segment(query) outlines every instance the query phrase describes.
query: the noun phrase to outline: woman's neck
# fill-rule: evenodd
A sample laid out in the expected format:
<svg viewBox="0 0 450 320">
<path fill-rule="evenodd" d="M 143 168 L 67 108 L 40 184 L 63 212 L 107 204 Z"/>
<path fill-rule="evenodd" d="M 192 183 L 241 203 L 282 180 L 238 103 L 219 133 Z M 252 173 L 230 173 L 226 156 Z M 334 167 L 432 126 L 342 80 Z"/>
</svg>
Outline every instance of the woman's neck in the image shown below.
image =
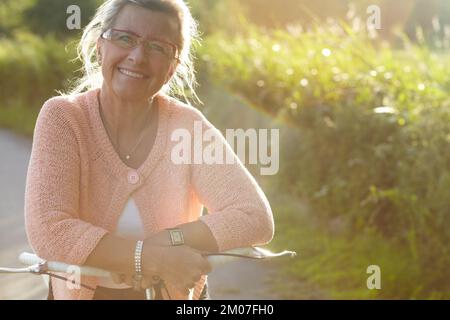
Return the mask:
<svg viewBox="0 0 450 320">
<path fill-rule="evenodd" d="M 147 128 L 154 113 L 153 107 L 151 102 L 147 100 L 136 100 L 134 101 L 124 100 L 112 94 L 108 94 L 105 88 L 101 88 L 99 96 L 101 112 L 104 119 L 107 123 L 108 129 L 112 132 L 114 136 L 121 140 L 116 143 L 133 141 Z"/>
</svg>

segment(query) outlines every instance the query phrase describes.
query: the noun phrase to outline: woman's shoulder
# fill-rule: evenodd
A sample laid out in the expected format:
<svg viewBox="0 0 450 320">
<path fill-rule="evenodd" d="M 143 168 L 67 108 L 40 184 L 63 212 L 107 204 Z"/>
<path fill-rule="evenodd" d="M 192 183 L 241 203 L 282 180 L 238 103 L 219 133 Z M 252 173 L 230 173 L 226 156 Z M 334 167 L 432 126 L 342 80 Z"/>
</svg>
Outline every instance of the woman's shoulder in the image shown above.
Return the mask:
<svg viewBox="0 0 450 320">
<path fill-rule="evenodd" d="M 90 93 L 89 91 L 84 93 L 69 95 L 65 95 L 63 94 L 58 96 L 54 96 L 45 101 L 43 105 L 42 110 L 48 111 L 52 111 L 69 113 L 73 113 L 81 110 L 84 98 Z"/>
<path fill-rule="evenodd" d="M 183 123 L 191 123 L 194 121 L 208 121 L 202 111 L 195 107 L 189 104 L 183 102 L 177 99 L 170 97 L 166 95 L 161 95 L 161 97 L 164 102 L 165 107 L 167 108 L 170 114 L 171 121 Z"/>
<path fill-rule="evenodd" d="M 79 122 L 84 118 L 83 114 L 83 110 L 85 103 L 85 98 L 90 92 L 87 92 L 74 95 L 61 95 L 52 97 L 45 101 L 41 109 L 40 109 L 37 121 L 42 122 L 49 124 L 61 124 L 68 125 L 73 124 Z"/>
</svg>

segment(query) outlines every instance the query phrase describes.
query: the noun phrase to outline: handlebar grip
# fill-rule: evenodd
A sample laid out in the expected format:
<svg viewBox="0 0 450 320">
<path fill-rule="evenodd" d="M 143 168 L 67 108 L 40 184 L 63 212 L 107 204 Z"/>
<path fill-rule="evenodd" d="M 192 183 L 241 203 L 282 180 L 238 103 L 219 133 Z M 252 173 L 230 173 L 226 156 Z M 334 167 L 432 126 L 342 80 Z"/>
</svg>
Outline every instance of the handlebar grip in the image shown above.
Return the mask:
<svg viewBox="0 0 450 320">
<path fill-rule="evenodd" d="M 26 252 L 22 252 L 19 257 L 19 261 L 24 265 L 28 265 L 28 266 L 41 263 L 45 261 L 37 256 L 37 255 Z"/>
<path fill-rule="evenodd" d="M 230 256 L 222 256 L 216 255 L 218 256 L 210 256 L 206 257 L 209 262 L 213 268 L 226 264 L 233 261 L 236 261 L 236 257 Z"/>
<path fill-rule="evenodd" d="M 214 268 L 215 267 L 236 260 L 236 257 L 258 259 L 269 259 L 281 257 L 286 256 L 292 257 L 296 256 L 296 252 L 287 250 L 277 253 L 272 253 L 271 251 L 258 247 L 244 247 L 242 248 L 238 248 L 226 251 L 221 254 L 210 254 L 206 256 L 208 260 Z"/>
<path fill-rule="evenodd" d="M 107 277 L 111 277 L 111 272 L 101 269 L 93 267 L 87 266 L 82 266 L 72 265 L 60 262 L 47 261 L 47 266 L 49 271 L 55 272 L 72 273 L 78 271 L 83 275 L 88 276 Z M 22 264 L 27 265 L 31 265 L 46 262 L 42 259 L 37 256 L 37 255 L 25 252 L 20 254 L 19 259 Z"/>
</svg>

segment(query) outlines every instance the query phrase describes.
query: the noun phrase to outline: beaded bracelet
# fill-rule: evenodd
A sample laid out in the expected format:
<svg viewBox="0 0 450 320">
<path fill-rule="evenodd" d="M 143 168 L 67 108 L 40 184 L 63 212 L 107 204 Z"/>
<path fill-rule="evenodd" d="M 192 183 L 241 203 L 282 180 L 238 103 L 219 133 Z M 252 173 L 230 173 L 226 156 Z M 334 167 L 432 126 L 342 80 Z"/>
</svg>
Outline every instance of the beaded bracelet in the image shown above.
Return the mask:
<svg viewBox="0 0 450 320">
<path fill-rule="evenodd" d="M 143 242 L 144 241 L 140 240 L 136 243 L 134 259 L 135 263 L 135 273 L 133 277 L 134 290 L 136 291 L 140 291 L 141 289 L 141 283 L 143 278 L 142 269 L 142 256 Z"/>
</svg>

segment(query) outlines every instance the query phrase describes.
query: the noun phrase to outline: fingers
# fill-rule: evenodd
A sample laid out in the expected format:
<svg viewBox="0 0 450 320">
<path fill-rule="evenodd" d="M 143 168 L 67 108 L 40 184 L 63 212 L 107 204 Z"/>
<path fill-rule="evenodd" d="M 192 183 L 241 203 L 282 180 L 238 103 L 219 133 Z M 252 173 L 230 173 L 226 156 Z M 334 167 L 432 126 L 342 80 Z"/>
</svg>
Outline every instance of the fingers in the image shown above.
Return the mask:
<svg viewBox="0 0 450 320">
<path fill-rule="evenodd" d="M 212 266 L 207 257 L 202 255 L 203 252 L 198 250 L 194 248 L 190 248 L 192 251 L 196 253 L 197 258 L 196 262 L 198 267 L 202 274 L 207 274 L 211 272 L 212 270 Z"/>
<path fill-rule="evenodd" d="M 141 283 L 141 288 L 143 289 L 147 289 L 151 287 L 156 284 L 154 280 L 150 277 L 143 276 Z M 128 286 L 134 287 L 134 280 L 132 276 L 127 276 L 125 282 Z"/>
<path fill-rule="evenodd" d="M 125 284 L 131 287 L 135 286 L 134 285 L 134 281 L 132 276 L 131 275 L 119 274 L 112 274 L 112 278 L 115 284 Z M 141 289 L 145 289 L 149 288 L 155 284 L 155 282 L 152 278 L 146 277 L 144 277 L 141 283 Z"/>
<path fill-rule="evenodd" d="M 201 276 L 200 274 L 197 275 L 192 278 L 192 279 L 194 283 L 198 282 L 199 280 L 200 282 Z"/>
<path fill-rule="evenodd" d="M 184 295 L 189 295 L 190 292 L 188 288 L 178 287 L 180 288 L 177 288 L 180 293 Z"/>
<path fill-rule="evenodd" d="M 147 278 L 144 278 L 141 283 L 141 288 L 144 289 L 150 288 L 153 284 L 151 279 Z"/>
<path fill-rule="evenodd" d="M 211 272 L 212 270 L 212 266 L 208 259 L 206 257 L 200 256 L 197 262 L 199 271 L 203 274 L 207 274 Z"/>
<path fill-rule="evenodd" d="M 133 280 L 132 276 L 128 275 L 127 274 L 124 278 L 123 284 L 124 283 L 129 286 L 132 287 L 134 286 Z"/>
<path fill-rule="evenodd" d="M 189 295 L 190 293 L 190 289 L 191 289 L 195 287 L 195 282 L 194 284 L 193 282 L 188 284 L 183 286 L 184 285 L 175 285 L 175 287 L 181 294 L 185 295 Z"/>
<path fill-rule="evenodd" d="M 127 285 L 130 280 L 129 280 L 127 275 L 123 274 L 116 273 L 112 273 L 111 275 L 112 279 L 115 284 L 120 284 L 127 283 Z"/>
<path fill-rule="evenodd" d="M 116 284 L 120 284 L 122 283 L 121 276 L 120 274 L 116 273 L 111 273 L 111 277 L 114 283 Z"/>
<path fill-rule="evenodd" d="M 198 272 L 194 272 L 191 270 L 186 270 L 185 272 L 181 273 L 177 273 L 172 275 L 171 280 L 167 280 L 165 281 L 166 283 L 171 285 L 178 291 L 182 294 L 185 295 L 189 295 L 189 290 L 195 287 L 196 283 L 200 280 L 202 275 Z"/>
<path fill-rule="evenodd" d="M 194 288 L 196 283 L 200 281 L 202 276 L 212 272 L 212 266 L 206 257 L 202 256 L 200 251 L 187 246 L 167 247 L 161 249 L 161 259 L 157 260 L 159 265 L 158 272 L 153 271 L 153 273 L 157 273 L 163 280 L 169 283 L 181 293 L 185 295 L 189 294 L 189 289 Z M 149 285 L 153 284 L 146 281 L 144 285 L 148 287 Z"/>
<path fill-rule="evenodd" d="M 210 262 L 207 260 L 209 259 L 203 258 L 203 262 L 201 266 L 202 273 L 205 274 L 209 274 L 212 270 L 212 266 Z"/>
<path fill-rule="evenodd" d="M 158 276 L 153 276 L 151 277 L 144 277 L 142 281 L 141 286 L 144 289 L 146 289 L 151 287 L 157 284 L 161 281 L 161 278 Z"/>
</svg>

